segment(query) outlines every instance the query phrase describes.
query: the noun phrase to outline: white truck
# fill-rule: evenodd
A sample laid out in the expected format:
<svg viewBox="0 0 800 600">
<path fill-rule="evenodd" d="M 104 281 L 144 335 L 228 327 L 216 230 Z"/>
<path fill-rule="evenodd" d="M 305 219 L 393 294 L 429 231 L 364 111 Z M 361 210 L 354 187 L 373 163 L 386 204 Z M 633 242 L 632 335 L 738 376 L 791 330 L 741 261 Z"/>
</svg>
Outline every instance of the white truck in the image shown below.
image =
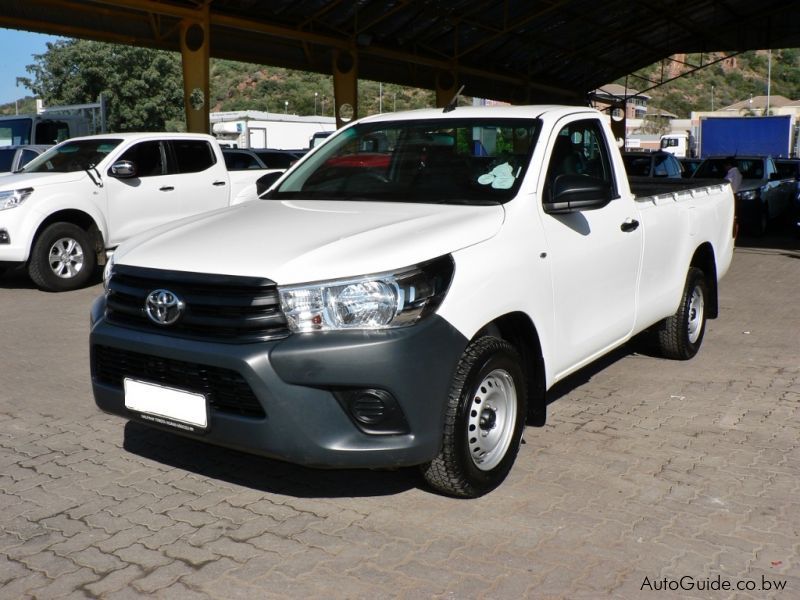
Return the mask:
<svg viewBox="0 0 800 600">
<path fill-rule="evenodd" d="M 52 291 L 72 290 L 87 283 L 97 264 L 104 264 L 106 253 L 131 236 L 156 226 L 188 216 L 257 198 L 256 181 L 267 170 L 227 171 L 220 149 L 212 136 L 197 134 L 128 133 L 74 138 L 59 144 L 26 165 L 21 172 L 0 177 L 0 270 L 26 264 L 31 278 L 42 289 Z"/>
<path fill-rule="evenodd" d="M 647 182 L 647 195 L 634 195 L 608 125 L 596 110 L 575 107 L 529 106 L 426 110 L 369 117 L 343 128 L 286 173 L 261 200 L 154 229 L 120 246 L 105 271 L 105 292 L 91 308 L 91 364 L 94 398 L 101 410 L 202 441 L 310 466 L 378 468 L 419 465 L 430 486 L 449 495 L 475 498 L 504 480 L 516 457 L 527 418 L 543 422 L 546 391 L 551 385 L 648 329 L 667 358 L 689 359 L 700 349 L 707 319 L 718 316 L 718 283 L 732 259 L 734 200 L 728 183 L 679 180 L 667 184 Z"/>
</svg>

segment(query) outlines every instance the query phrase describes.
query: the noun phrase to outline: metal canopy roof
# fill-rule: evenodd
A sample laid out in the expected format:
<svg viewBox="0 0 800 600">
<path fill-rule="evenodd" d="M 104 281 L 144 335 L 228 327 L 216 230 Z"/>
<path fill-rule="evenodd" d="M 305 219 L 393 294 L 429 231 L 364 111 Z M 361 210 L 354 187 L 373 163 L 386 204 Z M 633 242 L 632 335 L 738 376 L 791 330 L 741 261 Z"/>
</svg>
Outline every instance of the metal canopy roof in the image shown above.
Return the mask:
<svg viewBox="0 0 800 600">
<path fill-rule="evenodd" d="M 0 10 L 0 26 L 115 42 L 179 50 L 179 21 L 199 18 L 208 10 L 211 56 L 330 74 L 334 48 L 357 52 L 358 77 L 432 89 L 443 73 L 454 73 L 459 84 L 466 84 L 465 94 L 514 102 L 582 100 L 589 91 L 675 53 L 726 51 L 800 46 L 800 2 L 781 0 L 560 0 L 538 1 L 512 0 L 286 0 L 3 0 Z"/>
</svg>

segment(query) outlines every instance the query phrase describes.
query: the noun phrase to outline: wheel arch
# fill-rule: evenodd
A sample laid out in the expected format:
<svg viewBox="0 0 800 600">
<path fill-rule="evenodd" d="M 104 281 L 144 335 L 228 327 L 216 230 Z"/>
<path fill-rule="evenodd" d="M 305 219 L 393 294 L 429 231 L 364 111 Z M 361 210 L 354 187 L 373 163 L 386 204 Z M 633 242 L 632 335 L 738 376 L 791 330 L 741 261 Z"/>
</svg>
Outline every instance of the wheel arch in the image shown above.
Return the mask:
<svg viewBox="0 0 800 600">
<path fill-rule="evenodd" d="M 31 242 L 31 249 L 43 231 L 49 226 L 55 223 L 70 223 L 75 225 L 86 231 L 90 237 L 95 252 L 97 256 L 97 264 L 101 265 L 105 264 L 105 246 L 103 233 L 94 218 L 89 214 L 81 210 L 75 209 L 64 209 L 55 212 L 49 215 L 40 223 L 35 232 Z"/>
<path fill-rule="evenodd" d="M 715 254 L 713 247 L 710 242 L 705 242 L 696 249 L 694 254 L 690 263 L 690 267 L 695 267 L 704 272 L 708 294 L 707 304 L 706 302 L 707 317 L 712 319 L 717 317 L 719 312 L 718 295 L 718 283 Z"/>
<path fill-rule="evenodd" d="M 511 344 L 519 353 L 523 362 L 523 367 L 528 385 L 528 417 L 531 424 L 543 426 L 546 414 L 546 376 L 544 359 L 539 334 L 531 318 L 523 312 L 513 312 L 497 317 L 485 325 L 474 335 L 473 340 L 485 335 L 501 338 Z"/>
</svg>

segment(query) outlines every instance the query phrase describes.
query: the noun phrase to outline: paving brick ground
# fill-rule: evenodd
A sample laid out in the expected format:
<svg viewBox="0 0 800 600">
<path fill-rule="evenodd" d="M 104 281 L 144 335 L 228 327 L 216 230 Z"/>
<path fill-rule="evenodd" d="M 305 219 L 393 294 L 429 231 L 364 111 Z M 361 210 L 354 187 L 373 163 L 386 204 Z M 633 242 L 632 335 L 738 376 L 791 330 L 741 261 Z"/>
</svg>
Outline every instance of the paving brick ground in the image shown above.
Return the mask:
<svg viewBox="0 0 800 600">
<path fill-rule="evenodd" d="M 528 428 L 520 457 L 505 485 L 475 502 L 452 500 L 427 492 L 413 470 L 390 472 L 315 471 L 214 448 L 159 433 L 98 412 L 91 397 L 88 372 L 88 305 L 100 288 L 55 295 L 37 291 L 21 277 L 0 278 L 0 598 L 377 598 L 800 598 L 800 250 L 740 247 L 721 289 L 721 319 L 710 323 L 702 351 L 692 362 L 669 362 L 624 348 L 552 391 L 547 425 Z M 757 586 L 748 591 L 687 590 L 657 593 L 682 578 L 705 586 L 719 582 Z M 761 589 L 768 582 L 786 585 L 785 591 Z"/>
</svg>

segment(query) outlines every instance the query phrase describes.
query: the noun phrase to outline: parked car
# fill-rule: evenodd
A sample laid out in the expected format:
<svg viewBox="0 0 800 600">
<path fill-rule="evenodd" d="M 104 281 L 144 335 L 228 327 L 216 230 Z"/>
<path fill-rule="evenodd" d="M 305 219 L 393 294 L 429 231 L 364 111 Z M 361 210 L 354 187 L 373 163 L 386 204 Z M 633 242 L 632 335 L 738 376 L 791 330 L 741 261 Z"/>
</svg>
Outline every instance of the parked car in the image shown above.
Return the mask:
<svg viewBox="0 0 800 600">
<path fill-rule="evenodd" d="M 284 175 L 263 199 L 152 230 L 119 246 L 104 273 L 105 290 L 91 308 L 91 378 L 96 405 L 104 411 L 195 440 L 311 466 L 339 468 L 379 468 L 419 465 L 430 487 L 460 497 L 478 497 L 502 483 L 514 463 L 529 413 L 540 420 L 546 411 L 545 391 L 558 381 L 650 327 L 664 356 L 685 360 L 699 352 L 707 319 L 718 316 L 718 280 L 728 271 L 733 251 L 734 199 L 729 185 L 680 179 L 650 180 L 646 184 L 691 191 L 670 202 L 650 200 L 630 184 L 610 126 L 599 111 L 584 107 L 520 106 L 431 110 L 375 115 L 346 126 Z M 370 141 L 384 137 L 394 141 L 384 150 Z M 583 174 L 568 170 L 580 162 Z"/>
<path fill-rule="evenodd" d="M 734 160 L 738 169 L 742 175 L 742 183 L 736 195 L 736 205 L 738 221 L 743 230 L 756 235 L 763 235 L 771 222 L 780 217 L 790 210 L 793 202 L 792 198 L 796 191 L 796 184 L 792 181 L 782 179 L 772 157 L 764 156 L 736 156 Z M 726 173 L 725 168 L 727 157 L 714 157 L 703 160 L 692 177 L 700 179 L 723 179 Z"/>
<path fill-rule="evenodd" d="M 682 177 L 687 178 L 692 177 L 695 172 L 702 161 L 702 159 L 698 158 L 690 158 L 686 157 L 684 158 L 678 158 L 682 168 Z"/>
<path fill-rule="evenodd" d="M 74 138 L 57 145 L 25 165 L 21 172 L 0 177 L 0 267 L 27 266 L 29 275 L 40 288 L 50 291 L 72 290 L 87 283 L 96 265 L 105 263 L 106 253 L 133 235 L 170 221 L 257 198 L 256 181 L 265 171 L 227 171 L 220 148 L 213 137 L 199 134 L 127 133 Z"/>
<path fill-rule="evenodd" d="M 776 167 L 782 179 L 789 181 L 794 181 L 794 192 L 792 196 L 792 213 L 791 217 L 793 230 L 796 236 L 800 237 L 800 159 L 775 159 Z"/>
<path fill-rule="evenodd" d="M 266 149 L 251 149 L 269 169 L 287 169 L 304 156 L 307 150 L 288 150 Z"/>
<path fill-rule="evenodd" d="M 682 169 L 678 160 L 673 154 L 662 151 L 657 151 L 653 152 L 623 152 L 622 157 L 628 176 L 633 177 L 674 178 L 681 178 L 682 174 Z"/>
<path fill-rule="evenodd" d="M 236 149 L 222 148 L 222 152 L 226 167 L 230 171 L 254 170 L 261 169 L 266 169 L 267 167 L 254 151 L 243 149 Z"/>
<path fill-rule="evenodd" d="M 13 145 L 11 146 L 4 146 L 0 147 L 0 174 L 8 173 L 17 171 L 28 163 L 51 147 L 47 145 Z"/>
</svg>

